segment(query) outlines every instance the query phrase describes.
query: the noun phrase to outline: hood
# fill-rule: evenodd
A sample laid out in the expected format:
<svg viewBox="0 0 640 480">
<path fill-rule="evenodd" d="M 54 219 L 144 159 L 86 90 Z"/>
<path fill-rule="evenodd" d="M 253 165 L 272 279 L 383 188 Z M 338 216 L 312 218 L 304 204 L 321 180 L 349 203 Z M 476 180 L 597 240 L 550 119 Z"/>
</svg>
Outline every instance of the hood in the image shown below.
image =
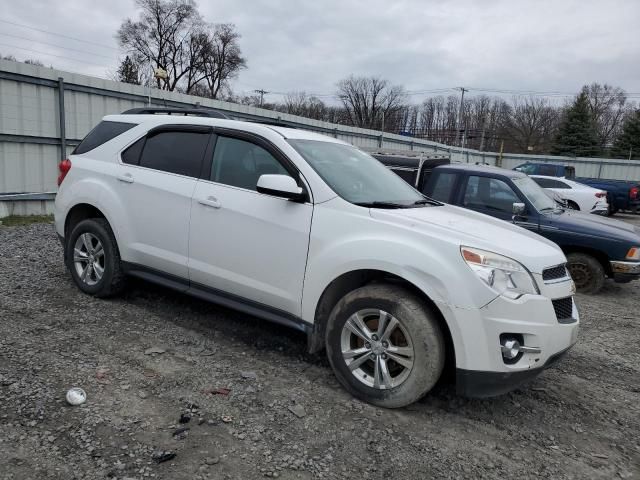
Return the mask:
<svg viewBox="0 0 640 480">
<path fill-rule="evenodd" d="M 534 273 L 541 273 L 543 269 L 566 262 L 565 256 L 556 244 L 538 235 L 511 223 L 469 210 L 449 205 L 418 208 L 394 209 L 391 210 L 370 209 L 373 218 L 415 229 L 428 236 L 439 236 L 461 245 L 488 250 L 517 260 Z"/>
<path fill-rule="evenodd" d="M 634 243 L 636 245 L 640 245 L 640 228 L 628 223 L 610 218 L 600 216 L 571 210 L 565 210 L 560 213 L 547 214 L 553 225 L 563 229 L 600 237 L 618 241 L 626 241 Z"/>
</svg>

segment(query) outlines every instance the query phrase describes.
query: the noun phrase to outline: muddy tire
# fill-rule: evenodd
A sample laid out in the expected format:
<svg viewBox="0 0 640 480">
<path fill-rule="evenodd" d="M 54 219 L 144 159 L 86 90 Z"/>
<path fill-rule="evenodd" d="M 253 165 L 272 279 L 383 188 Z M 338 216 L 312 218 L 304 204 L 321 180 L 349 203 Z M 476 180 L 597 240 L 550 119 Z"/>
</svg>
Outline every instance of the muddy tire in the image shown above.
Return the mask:
<svg viewBox="0 0 640 480">
<path fill-rule="evenodd" d="M 349 293 L 339 301 L 332 311 L 328 320 L 325 339 L 328 358 L 338 380 L 350 393 L 366 402 L 385 408 L 397 408 L 411 404 L 426 394 L 440 378 L 445 363 L 445 345 L 443 336 L 436 316 L 420 298 L 405 288 L 389 284 L 376 284 L 359 288 Z"/>
<path fill-rule="evenodd" d="M 79 289 L 88 294 L 102 298 L 112 296 L 121 292 L 125 285 L 125 275 L 122 269 L 121 261 L 115 237 L 107 221 L 101 218 L 94 218 L 81 221 L 72 229 L 71 233 L 65 241 L 65 255 L 66 265 Z"/>
<path fill-rule="evenodd" d="M 605 278 L 605 272 L 603 267 L 597 259 L 590 255 L 582 253 L 572 253 L 567 256 L 567 267 L 574 281 L 576 288 L 579 293 L 590 294 L 594 294 L 601 290 L 604 284 Z"/>
</svg>

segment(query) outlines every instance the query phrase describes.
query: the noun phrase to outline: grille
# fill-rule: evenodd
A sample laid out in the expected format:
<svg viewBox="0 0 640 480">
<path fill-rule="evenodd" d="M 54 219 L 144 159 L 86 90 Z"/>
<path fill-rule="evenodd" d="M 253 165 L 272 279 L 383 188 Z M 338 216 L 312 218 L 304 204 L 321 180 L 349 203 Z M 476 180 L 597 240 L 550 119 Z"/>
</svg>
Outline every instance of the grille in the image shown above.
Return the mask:
<svg viewBox="0 0 640 480">
<path fill-rule="evenodd" d="M 549 281 L 564 278 L 568 276 L 568 273 L 565 264 L 560 265 L 543 270 L 542 276 L 544 281 Z"/>
<path fill-rule="evenodd" d="M 572 314 L 573 306 L 572 297 L 567 297 L 567 298 L 552 300 L 553 305 L 554 309 L 557 319 L 560 323 L 570 323 L 573 321 Z"/>
</svg>

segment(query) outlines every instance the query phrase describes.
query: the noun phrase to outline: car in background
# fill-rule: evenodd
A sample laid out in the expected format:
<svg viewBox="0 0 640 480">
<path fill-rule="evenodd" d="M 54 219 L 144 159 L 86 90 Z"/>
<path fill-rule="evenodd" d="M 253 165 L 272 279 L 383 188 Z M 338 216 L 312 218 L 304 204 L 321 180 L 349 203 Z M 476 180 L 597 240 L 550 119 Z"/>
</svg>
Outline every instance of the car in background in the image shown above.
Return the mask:
<svg viewBox="0 0 640 480">
<path fill-rule="evenodd" d="M 621 283 L 640 278 L 640 229 L 624 222 L 562 208 L 533 179 L 521 172 L 482 165 L 453 164 L 434 168 L 422 191 L 425 195 L 440 201 L 472 210 L 513 223 L 555 242 L 564 252 L 568 260 L 567 267 L 579 292 L 593 294 L 602 288 L 607 277 Z M 559 271 L 565 268 L 561 265 Z"/>
<path fill-rule="evenodd" d="M 548 163 L 535 163 L 527 162 L 517 166 L 513 170 L 519 171 L 528 175 L 535 175 L 555 177 L 560 177 L 570 179 L 575 179 L 575 167 L 567 165 L 554 164 Z"/>
<path fill-rule="evenodd" d="M 529 176 L 540 186 L 546 190 L 557 194 L 569 209 L 602 215 L 608 215 L 609 207 L 607 200 L 607 192 L 570 180 L 562 178 L 534 175 Z"/>
<path fill-rule="evenodd" d="M 603 190 L 607 192 L 607 199 L 609 206 L 609 215 L 612 215 L 619 211 L 624 210 L 630 211 L 636 213 L 640 212 L 640 182 L 636 181 L 603 179 L 599 178 L 576 177 L 575 170 L 573 166 L 548 163 L 534 163 L 528 162 L 518 166 L 513 169 L 530 175 L 537 175 L 557 177 L 573 180 L 591 187 Z"/>
</svg>

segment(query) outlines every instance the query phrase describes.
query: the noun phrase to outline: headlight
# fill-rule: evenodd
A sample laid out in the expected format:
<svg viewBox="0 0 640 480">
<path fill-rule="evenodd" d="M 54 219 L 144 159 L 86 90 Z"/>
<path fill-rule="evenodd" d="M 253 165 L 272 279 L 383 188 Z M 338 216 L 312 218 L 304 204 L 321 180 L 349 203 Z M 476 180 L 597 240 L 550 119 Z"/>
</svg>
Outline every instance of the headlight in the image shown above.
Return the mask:
<svg viewBox="0 0 640 480">
<path fill-rule="evenodd" d="M 461 246 L 461 252 L 462 256 L 465 261 L 478 277 L 497 293 L 511 299 L 516 299 L 525 294 L 540 294 L 534 279 L 526 268 L 518 262 L 510 258 L 491 252 L 473 248 Z"/>
<path fill-rule="evenodd" d="M 640 260 L 640 248 L 636 247 L 632 247 L 628 252 L 626 258 L 628 260 Z"/>
</svg>

